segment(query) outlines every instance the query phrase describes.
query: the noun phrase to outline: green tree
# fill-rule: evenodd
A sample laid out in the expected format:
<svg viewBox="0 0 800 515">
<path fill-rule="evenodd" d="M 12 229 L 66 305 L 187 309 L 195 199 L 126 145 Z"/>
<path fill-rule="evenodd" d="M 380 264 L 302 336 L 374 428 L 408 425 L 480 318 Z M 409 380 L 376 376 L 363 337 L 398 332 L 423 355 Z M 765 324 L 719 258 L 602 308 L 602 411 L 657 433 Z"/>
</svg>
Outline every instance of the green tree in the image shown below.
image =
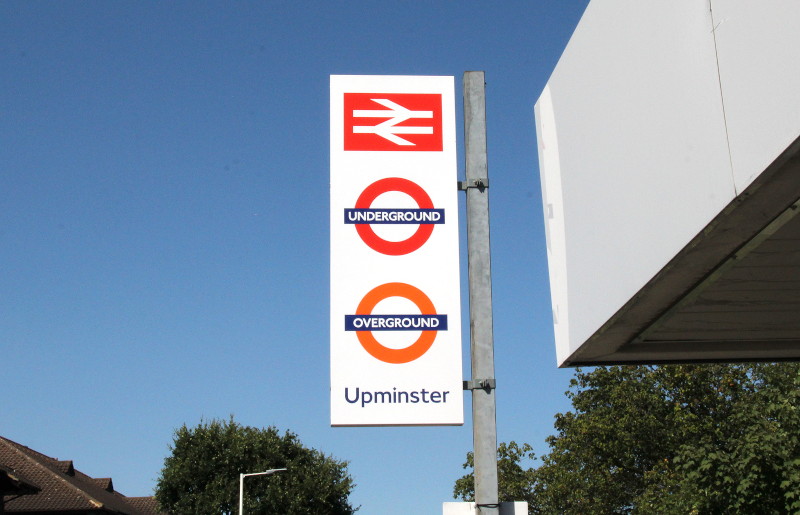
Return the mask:
<svg viewBox="0 0 800 515">
<path fill-rule="evenodd" d="M 347 501 L 354 484 L 347 471 L 347 463 L 325 455 L 319 451 L 304 447 L 296 435 L 288 431 L 282 435 L 273 427 L 259 429 L 240 425 L 231 418 L 227 421 L 213 420 L 189 429 L 185 424 L 176 430 L 171 449 L 157 482 L 155 495 L 162 508 L 170 514 L 232 514 L 238 511 L 239 473 L 258 472 L 275 468 L 287 468 L 287 471 L 268 476 L 252 476 L 245 480 L 245 511 L 249 514 L 353 514 L 356 510 Z"/>
<path fill-rule="evenodd" d="M 795 363 L 773 364 L 731 364 L 601 367 L 588 372 L 578 370 L 568 393 L 573 410 L 555 417 L 556 434 L 548 438 L 549 453 L 542 457 L 540 466 L 529 473 L 529 512 L 547 514 L 673 514 L 767 514 L 800 513 L 800 365 Z"/>
<path fill-rule="evenodd" d="M 512 441 L 508 443 L 500 443 L 497 450 L 498 462 L 498 497 L 500 502 L 523 501 L 531 502 L 534 468 L 523 468 L 522 464 L 523 460 L 534 460 L 535 456 L 529 443 L 520 445 Z M 474 470 L 456 480 L 453 494 L 455 498 L 459 498 L 465 501 L 474 501 Z M 474 452 L 468 452 L 466 461 L 463 465 L 463 469 L 474 469 Z"/>
</svg>

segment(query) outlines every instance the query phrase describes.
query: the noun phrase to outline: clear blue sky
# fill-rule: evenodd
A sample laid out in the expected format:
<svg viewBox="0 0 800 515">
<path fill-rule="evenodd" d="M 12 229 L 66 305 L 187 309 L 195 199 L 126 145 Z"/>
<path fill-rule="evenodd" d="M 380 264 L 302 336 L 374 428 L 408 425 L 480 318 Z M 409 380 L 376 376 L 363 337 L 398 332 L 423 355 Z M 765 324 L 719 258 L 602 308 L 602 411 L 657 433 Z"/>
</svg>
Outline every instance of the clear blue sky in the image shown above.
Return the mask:
<svg viewBox="0 0 800 515">
<path fill-rule="evenodd" d="M 294 430 L 305 444 L 345 460 L 358 485 L 351 498 L 364 514 L 440 513 L 472 443 L 468 394 L 464 427 L 390 428 L 329 428 L 328 93 L 330 74 L 455 75 L 459 114 L 463 71 L 484 69 L 486 76 L 499 441 L 529 441 L 541 455 L 556 412 L 570 408 L 564 394 L 573 371 L 556 369 L 546 264 L 533 106 L 589 0 L 388 2 L 0 1 L 0 355 L 4 403 L 0 415 L 0 434 L 51 456 L 74 461 L 77 468 L 96 477 L 113 477 L 116 489 L 127 495 L 150 495 L 176 426 L 232 415 L 243 424 Z M 464 369 L 468 378 L 468 327 L 465 314 Z M 467 307 L 464 266 L 463 305 Z"/>
</svg>

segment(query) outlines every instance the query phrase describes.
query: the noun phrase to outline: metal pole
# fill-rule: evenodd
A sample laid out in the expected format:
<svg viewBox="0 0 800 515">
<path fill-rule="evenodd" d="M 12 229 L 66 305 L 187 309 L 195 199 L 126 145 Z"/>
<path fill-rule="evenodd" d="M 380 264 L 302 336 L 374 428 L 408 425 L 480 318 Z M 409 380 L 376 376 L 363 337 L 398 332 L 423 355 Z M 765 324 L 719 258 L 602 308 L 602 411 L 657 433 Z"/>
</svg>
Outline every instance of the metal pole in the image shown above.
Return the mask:
<svg viewBox="0 0 800 515">
<path fill-rule="evenodd" d="M 467 388 L 472 390 L 475 495 L 475 499 L 480 514 L 499 514 L 498 494 L 495 381 L 493 344 L 489 223 L 487 146 L 486 141 L 485 94 L 484 71 L 465 72 L 463 77 L 466 168 L 466 181 L 461 186 L 466 192 L 471 341 L 472 380 L 467 383 Z"/>
<path fill-rule="evenodd" d="M 246 474 L 240 473 L 239 478 L 239 508 L 238 513 L 239 515 L 243 515 L 243 483 L 245 475 Z"/>
<path fill-rule="evenodd" d="M 263 472 L 249 473 L 239 473 L 239 515 L 243 515 L 243 484 L 244 478 L 249 476 L 266 475 L 270 475 L 282 471 L 286 471 L 286 468 L 280 468 L 276 469 L 271 469 Z"/>
</svg>

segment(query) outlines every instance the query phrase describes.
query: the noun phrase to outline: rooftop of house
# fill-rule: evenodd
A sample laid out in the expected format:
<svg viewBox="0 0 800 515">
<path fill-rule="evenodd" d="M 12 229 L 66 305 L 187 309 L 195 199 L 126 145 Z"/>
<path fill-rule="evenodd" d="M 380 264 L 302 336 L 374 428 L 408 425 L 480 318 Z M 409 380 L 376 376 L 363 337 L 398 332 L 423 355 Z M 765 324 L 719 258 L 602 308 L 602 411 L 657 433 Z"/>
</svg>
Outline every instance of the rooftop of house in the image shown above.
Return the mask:
<svg viewBox="0 0 800 515">
<path fill-rule="evenodd" d="M 127 497 L 114 490 L 112 478 L 93 478 L 75 469 L 71 460 L 57 460 L 8 439 L 0 437 L 0 476 L 9 486 L 8 490 L 2 490 L 5 513 L 108 513 L 123 515 L 160 515 L 157 503 L 153 497 Z"/>
</svg>

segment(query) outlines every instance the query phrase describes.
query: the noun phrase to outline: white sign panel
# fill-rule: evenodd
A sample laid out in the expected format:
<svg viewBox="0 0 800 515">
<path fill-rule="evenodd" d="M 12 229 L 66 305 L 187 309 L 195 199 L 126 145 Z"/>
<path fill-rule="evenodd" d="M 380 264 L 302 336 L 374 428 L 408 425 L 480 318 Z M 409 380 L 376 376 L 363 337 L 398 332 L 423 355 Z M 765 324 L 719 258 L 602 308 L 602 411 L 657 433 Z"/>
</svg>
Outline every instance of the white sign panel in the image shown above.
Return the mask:
<svg viewBox="0 0 800 515">
<path fill-rule="evenodd" d="M 371 76 L 331 76 L 331 98 L 331 424 L 337 426 L 388 425 L 454 425 L 463 423 L 458 245 L 457 190 L 454 84 L 453 77 Z"/>
</svg>

